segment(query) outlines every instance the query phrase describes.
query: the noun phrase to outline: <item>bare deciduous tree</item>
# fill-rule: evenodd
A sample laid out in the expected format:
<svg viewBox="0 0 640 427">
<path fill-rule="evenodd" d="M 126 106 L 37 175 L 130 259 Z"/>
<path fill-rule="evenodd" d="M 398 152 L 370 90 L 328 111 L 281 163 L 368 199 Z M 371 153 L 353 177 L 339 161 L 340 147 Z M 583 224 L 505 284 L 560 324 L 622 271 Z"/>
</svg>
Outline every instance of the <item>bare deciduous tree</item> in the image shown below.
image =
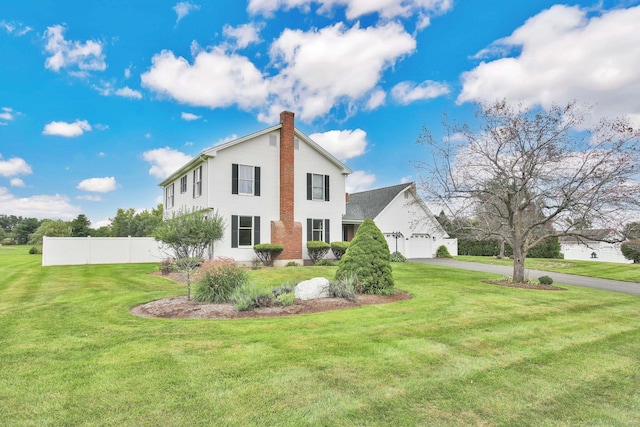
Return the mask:
<svg viewBox="0 0 640 427">
<path fill-rule="evenodd" d="M 622 220 L 624 213 L 637 212 L 640 205 L 640 130 L 634 129 L 626 118 L 602 119 L 594 126 L 587 128 L 589 109 L 572 102 L 564 107 L 555 106 L 548 110 L 513 107 L 504 101 L 478 107 L 476 117 L 480 124 L 477 129 L 469 125 L 444 122 L 447 138 L 437 139 L 425 128 L 418 141 L 430 149 L 432 160 L 416 163 L 421 179 L 421 188 L 430 199 L 439 202 L 453 219 L 473 217 L 477 235 L 504 240 L 512 246 L 514 259 L 513 280 L 520 283 L 525 280 L 524 261 L 529 250 L 550 237 L 560 235 L 581 235 L 574 218 L 588 218 L 595 223 L 619 229 L 618 219 Z"/>
</svg>

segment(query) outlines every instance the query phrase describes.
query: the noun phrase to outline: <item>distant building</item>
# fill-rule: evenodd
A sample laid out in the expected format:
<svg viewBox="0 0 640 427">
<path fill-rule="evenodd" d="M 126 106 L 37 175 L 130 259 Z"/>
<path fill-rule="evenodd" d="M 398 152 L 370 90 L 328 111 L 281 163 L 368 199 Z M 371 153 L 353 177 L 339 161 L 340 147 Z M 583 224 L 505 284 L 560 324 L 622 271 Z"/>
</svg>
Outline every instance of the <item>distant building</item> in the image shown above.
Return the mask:
<svg viewBox="0 0 640 427">
<path fill-rule="evenodd" d="M 629 263 L 633 262 L 623 256 L 620 248 L 622 243 L 617 241 L 621 240 L 621 236 L 617 232 L 607 229 L 581 230 L 581 236 L 560 236 L 559 239 L 564 259 L 623 263 Z"/>
</svg>

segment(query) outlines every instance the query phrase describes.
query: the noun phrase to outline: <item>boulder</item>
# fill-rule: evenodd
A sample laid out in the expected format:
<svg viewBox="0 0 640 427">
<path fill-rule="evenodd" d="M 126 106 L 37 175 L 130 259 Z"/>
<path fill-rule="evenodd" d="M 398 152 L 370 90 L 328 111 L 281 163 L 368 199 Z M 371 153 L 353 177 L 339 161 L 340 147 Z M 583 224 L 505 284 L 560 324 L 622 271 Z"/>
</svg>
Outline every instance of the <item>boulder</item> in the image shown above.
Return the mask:
<svg viewBox="0 0 640 427">
<path fill-rule="evenodd" d="M 314 278 L 301 282 L 296 285 L 294 290 L 296 298 L 302 300 L 308 300 L 312 299 L 325 298 L 329 297 L 329 289 L 330 281 L 325 278 L 317 277 L 319 278 Z"/>
</svg>

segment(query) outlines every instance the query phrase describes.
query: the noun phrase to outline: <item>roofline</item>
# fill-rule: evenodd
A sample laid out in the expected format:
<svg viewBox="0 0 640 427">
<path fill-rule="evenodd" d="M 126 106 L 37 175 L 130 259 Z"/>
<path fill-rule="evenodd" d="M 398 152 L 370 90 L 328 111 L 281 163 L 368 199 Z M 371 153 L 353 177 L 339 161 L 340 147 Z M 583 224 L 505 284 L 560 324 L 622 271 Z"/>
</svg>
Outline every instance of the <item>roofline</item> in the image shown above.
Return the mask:
<svg viewBox="0 0 640 427">
<path fill-rule="evenodd" d="M 198 164 L 203 162 L 210 157 L 215 157 L 219 151 L 229 148 L 246 141 L 272 132 L 281 129 L 282 123 L 270 127 L 250 134 L 225 143 L 204 149 L 201 153 L 192 159 L 158 184 L 158 186 L 163 187 L 176 179 L 181 175 Z M 352 170 L 343 163 L 294 126 L 294 134 L 326 158 L 333 164 L 341 169 L 343 175 L 351 174 Z"/>
<path fill-rule="evenodd" d="M 201 163 L 204 163 L 209 156 L 206 155 L 204 150 L 188 162 L 157 185 L 160 187 L 164 187 L 170 183 L 170 182 L 175 180 L 178 176 L 183 175 L 188 170 Z"/>
<path fill-rule="evenodd" d="M 395 200 L 399 198 L 401 194 L 403 194 L 412 187 L 413 187 L 414 183 L 407 183 L 407 185 L 394 196 L 390 202 L 386 205 L 384 207 L 376 216 L 376 218 L 383 214 Z M 392 187 L 394 186 L 390 186 L 388 187 L 384 187 L 381 189 Z"/>
</svg>

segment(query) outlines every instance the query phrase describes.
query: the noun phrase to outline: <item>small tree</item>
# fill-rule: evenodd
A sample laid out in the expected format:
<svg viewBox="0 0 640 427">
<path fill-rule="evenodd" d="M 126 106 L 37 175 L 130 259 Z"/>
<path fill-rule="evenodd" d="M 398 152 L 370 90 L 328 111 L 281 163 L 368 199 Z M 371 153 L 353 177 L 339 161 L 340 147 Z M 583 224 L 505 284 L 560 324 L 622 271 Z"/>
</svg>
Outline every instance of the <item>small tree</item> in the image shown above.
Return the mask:
<svg viewBox="0 0 640 427">
<path fill-rule="evenodd" d="M 334 256 L 339 261 L 346 252 L 349 246 L 350 242 L 343 241 L 340 241 L 336 242 L 332 242 L 331 245 L 331 250 Z"/>
<path fill-rule="evenodd" d="M 387 294 L 392 292 L 394 284 L 390 261 L 390 254 L 387 242 L 382 233 L 371 219 L 365 219 L 350 244 L 349 248 L 340 261 L 335 277 L 339 280 L 346 276 L 355 274 L 360 285 L 359 292 L 373 294 Z"/>
<path fill-rule="evenodd" d="M 69 223 L 62 220 L 50 220 L 43 220 L 42 224 L 38 227 L 34 233 L 30 235 L 29 244 L 42 246 L 44 236 L 51 237 L 68 237 L 72 235 L 71 227 Z"/>
<path fill-rule="evenodd" d="M 439 246 L 436 252 L 436 258 L 452 258 L 446 246 L 444 245 L 440 245 L 442 246 Z"/>
<path fill-rule="evenodd" d="M 640 263 L 640 239 L 634 240 L 626 242 L 621 245 L 621 249 L 622 253 L 627 259 L 631 260 L 635 263 Z"/>
<path fill-rule="evenodd" d="M 307 241 L 307 248 L 309 256 L 313 263 L 316 264 L 326 255 L 331 248 L 329 244 L 323 241 Z"/>
<path fill-rule="evenodd" d="M 203 261 L 204 254 L 208 247 L 223 236 L 225 226 L 223 218 L 219 216 L 217 212 L 202 210 L 189 211 L 181 208 L 177 213 L 173 214 L 171 218 L 164 221 L 154 232 L 155 239 L 161 242 L 167 255 L 175 258 L 177 267 L 186 274 L 187 284 L 187 298 L 191 300 L 191 274 Z"/>
<path fill-rule="evenodd" d="M 275 259 L 284 251 L 284 246 L 280 244 L 259 244 L 254 246 L 254 250 L 256 255 L 265 266 L 273 266 Z"/>
<path fill-rule="evenodd" d="M 70 222 L 71 232 L 71 236 L 76 237 L 85 237 L 90 235 L 90 229 L 91 221 L 84 214 L 80 214 Z"/>
</svg>

